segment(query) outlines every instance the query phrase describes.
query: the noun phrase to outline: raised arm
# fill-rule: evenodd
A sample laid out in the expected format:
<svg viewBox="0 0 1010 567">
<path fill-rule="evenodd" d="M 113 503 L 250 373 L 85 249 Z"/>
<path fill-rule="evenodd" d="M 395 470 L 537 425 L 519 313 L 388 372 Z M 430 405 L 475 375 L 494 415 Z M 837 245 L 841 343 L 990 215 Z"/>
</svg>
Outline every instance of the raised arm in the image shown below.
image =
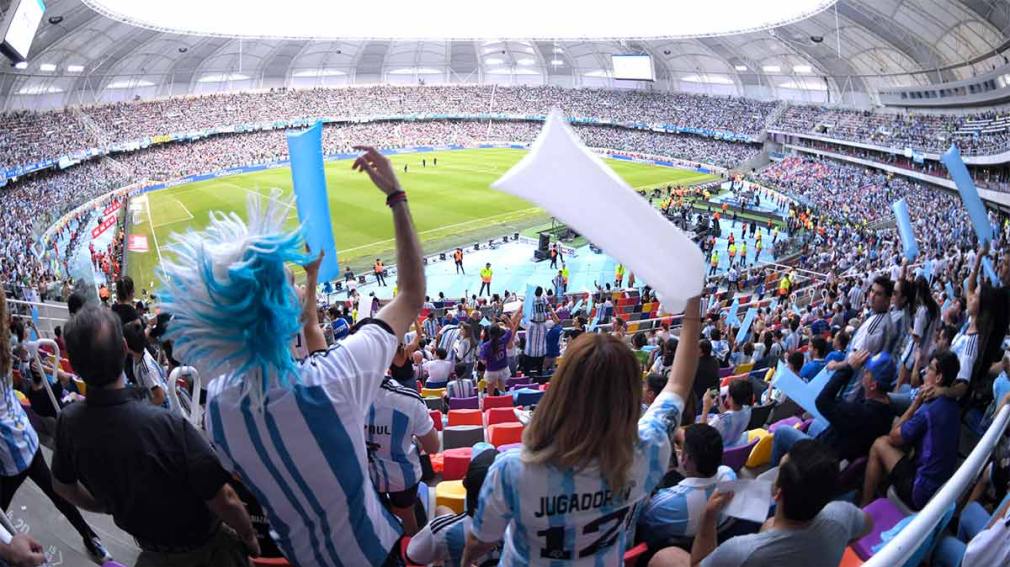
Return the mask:
<svg viewBox="0 0 1010 567">
<path fill-rule="evenodd" d="M 698 364 L 700 327 L 701 322 L 700 307 L 700 300 L 697 296 L 688 300 L 684 314 L 678 347 L 666 386 L 663 391 L 676 394 L 683 400 L 687 400 L 691 392 Z"/>
<path fill-rule="evenodd" d="M 318 320 L 318 309 L 316 303 L 316 292 L 318 280 L 318 272 L 325 251 L 320 250 L 318 256 L 304 267 L 306 274 L 306 282 L 303 297 L 303 310 L 302 314 L 303 332 L 306 342 L 306 348 L 309 353 L 326 350 L 326 341 Z"/>
<path fill-rule="evenodd" d="M 387 197 L 387 203 L 392 210 L 397 254 L 397 284 L 399 291 L 396 297 L 379 311 L 377 318 L 387 323 L 397 337 L 402 337 L 416 318 L 422 308 L 426 289 L 423 267 L 421 261 L 422 252 L 417 234 L 413 224 L 405 194 L 402 190 L 388 159 L 380 154 L 375 148 L 366 146 L 357 146 L 353 148 L 364 152 L 352 165 L 353 170 L 366 172 L 373 182 Z"/>
</svg>

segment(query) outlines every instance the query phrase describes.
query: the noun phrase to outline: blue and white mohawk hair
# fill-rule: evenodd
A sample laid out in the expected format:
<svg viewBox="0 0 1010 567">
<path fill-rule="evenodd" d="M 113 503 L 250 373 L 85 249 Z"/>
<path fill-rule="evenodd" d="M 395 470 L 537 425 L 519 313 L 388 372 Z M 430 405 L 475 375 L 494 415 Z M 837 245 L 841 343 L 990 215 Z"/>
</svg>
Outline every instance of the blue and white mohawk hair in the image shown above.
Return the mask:
<svg viewBox="0 0 1010 567">
<path fill-rule="evenodd" d="M 163 309 L 172 315 L 166 337 L 173 341 L 175 358 L 198 369 L 205 377 L 205 383 L 217 378 L 241 382 L 244 391 L 258 407 L 263 401 L 265 392 L 273 385 L 288 387 L 298 380 L 296 365 L 290 350 L 290 343 L 300 330 L 301 303 L 284 267 L 286 262 L 304 263 L 308 260 L 301 230 L 286 231 L 282 228 L 289 209 L 276 191 L 266 200 L 255 194 L 248 195 L 248 223 L 234 213 L 210 212 L 210 225 L 202 233 L 190 230 L 183 234 L 173 234 L 169 259 L 164 260 L 161 272 Z"/>
</svg>

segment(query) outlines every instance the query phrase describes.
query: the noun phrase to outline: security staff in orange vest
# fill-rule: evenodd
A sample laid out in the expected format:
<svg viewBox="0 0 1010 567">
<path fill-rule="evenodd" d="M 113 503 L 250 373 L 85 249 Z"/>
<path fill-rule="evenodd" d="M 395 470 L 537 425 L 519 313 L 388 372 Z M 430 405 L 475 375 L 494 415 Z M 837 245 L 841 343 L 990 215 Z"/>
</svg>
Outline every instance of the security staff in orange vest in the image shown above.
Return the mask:
<svg viewBox="0 0 1010 567">
<path fill-rule="evenodd" d="M 456 271 L 457 275 L 461 273 L 465 275 L 465 271 L 463 267 L 463 252 L 462 248 L 457 248 L 453 254 L 453 258 L 455 263 Z"/>
<path fill-rule="evenodd" d="M 385 269 L 381 260 L 382 259 L 376 258 L 373 269 L 378 285 L 385 286 L 387 285 L 384 278 L 384 273 Z"/>
<path fill-rule="evenodd" d="M 478 296 L 482 295 L 485 289 L 486 289 L 489 296 L 491 295 L 491 288 L 490 288 L 493 271 L 490 263 L 486 263 L 485 267 L 481 269 L 480 273 L 481 281 L 482 281 L 480 289 Z"/>
</svg>

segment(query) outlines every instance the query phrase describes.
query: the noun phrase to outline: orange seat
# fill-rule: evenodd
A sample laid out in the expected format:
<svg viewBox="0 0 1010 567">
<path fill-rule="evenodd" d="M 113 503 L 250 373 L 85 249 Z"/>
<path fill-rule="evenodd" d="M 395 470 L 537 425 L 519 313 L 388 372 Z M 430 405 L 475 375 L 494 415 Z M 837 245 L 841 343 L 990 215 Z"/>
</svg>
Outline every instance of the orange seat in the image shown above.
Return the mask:
<svg viewBox="0 0 1010 567">
<path fill-rule="evenodd" d="M 512 407 L 506 408 L 502 407 L 500 408 L 494 408 L 490 409 L 485 412 L 486 422 L 488 426 L 500 423 L 504 423 L 519 422 Z"/>
<path fill-rule="evenodd" d="M 448 411 L 448 426 L 472 425 L 483 426 L 483 417 L 481 411 L 477 409 L 457 409 Z"/>
<path fill-rule="evenodd" d="M 60 367 L 64 372 L 73 374 L 74 372 L 70 364 L 69 360 L 65 358 L 60 358 Z"/>
<path fill-rule="evenodd" d="M 846 547 L 841 561 L 838 567 L 859 567 L 864 563 L 852 549 L 851 547 Z"/>
<path fill-rule="evenodd" d="M 442 412 L 439 410 L 429 410 L 429 414 L 434 424 L 435 429 L 439 431 L 443 431 L 443 425 Z"/>
<path fill-rule="evenodd" d="M 483 399 L 483 409 L 486 411 L 493 408 L 509 408 L 513 407 L 513 397 L 510 395 L 503 395 L 499 396 L 488 396 Z"/>
<path fill-rule="evenodd" d="M 491 425 L 487 428 L 489 442 L 496 447 L 514 443 L 521 443 L 522 439 L 522 433 L 524 428 L 521 423 L 502 423 Z"/>
<path fill-rule="evenodd" d="M 443 480 L 459 480 L 465 478 L 472 455 L 472 448 L 468 447 L 462 447 L 460 448 L 448 449 L 443 452 L 443 469 L 442 476 Z"/>
</svg>

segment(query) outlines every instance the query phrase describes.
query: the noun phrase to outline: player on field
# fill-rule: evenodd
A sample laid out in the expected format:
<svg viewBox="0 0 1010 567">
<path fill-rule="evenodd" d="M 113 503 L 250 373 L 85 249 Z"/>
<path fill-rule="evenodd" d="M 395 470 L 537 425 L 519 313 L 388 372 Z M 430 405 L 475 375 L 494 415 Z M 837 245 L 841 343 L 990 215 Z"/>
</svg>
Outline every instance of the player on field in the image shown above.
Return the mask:
<svg viewBox="0 0 1010 567">
<path fill-rule="evenodd" d="M 691 393 L 696 368 L 700 319 L 698 297 L 688 300 L 680 344 L 667 384 L 642 416 L 642 376 L 634 353 L 622 341 L 605 334 L 583 334 L 573 341 L 523 436 L 523 449 L 500 454 L 487 476 L 464 552 L 463 565 L 469 565 L 505 539 L 500 565 L 618 565 L 633 536 L 632 532 L 641 508 L 666 471 L 670 450 L 667 423 L 679 423 L 685 400 Z"/>
</svg>

